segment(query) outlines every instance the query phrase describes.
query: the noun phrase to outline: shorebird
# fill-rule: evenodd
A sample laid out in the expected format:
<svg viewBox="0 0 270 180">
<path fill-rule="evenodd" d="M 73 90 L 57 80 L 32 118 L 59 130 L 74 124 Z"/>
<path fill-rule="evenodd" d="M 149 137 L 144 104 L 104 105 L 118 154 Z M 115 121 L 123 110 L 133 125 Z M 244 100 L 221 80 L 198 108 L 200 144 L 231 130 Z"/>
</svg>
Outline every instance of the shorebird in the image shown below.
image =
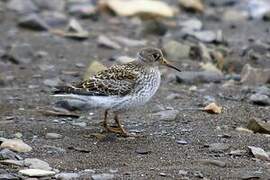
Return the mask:
<svg viewBox="0 0 270 180">
<path fill-rule="evenodd" d="M 181 71 L 179 69 L 168 62 L 164 57 L 161 50 L 156 48 L 145 48 L 138 51 L 136 58 L 132 62 L 125 64 L 111 66 L 111 67 L 98 73 L 87 80 L 68 86 L 61 86 L 54 92 L 56 96 L 81 100 L 87 103 L 92 108 L 100 108 L 105 109 L 103 125 L 107 131 L 120 134 L 126 137 L 130 135 L 123 127 L 119 119 L 119 114 L 133 108 L 144 105 L 156 92 L 160 86 L 161 76 L 159 68 L 162 65 L 172 68 L 178 71 Z M 110 111 L 114 113 L 114 119 L 118 127 L 112 127 L 108 125 L 108 112 Z"/>
</svg>

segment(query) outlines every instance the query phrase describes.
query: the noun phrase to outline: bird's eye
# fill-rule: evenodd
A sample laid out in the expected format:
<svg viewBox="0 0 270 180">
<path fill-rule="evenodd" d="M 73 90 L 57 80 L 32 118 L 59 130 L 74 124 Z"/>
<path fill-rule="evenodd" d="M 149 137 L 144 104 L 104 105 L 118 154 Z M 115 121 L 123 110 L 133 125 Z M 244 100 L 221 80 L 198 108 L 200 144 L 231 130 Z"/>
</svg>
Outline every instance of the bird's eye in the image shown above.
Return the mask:
<svg viewBox="0 0 270 180">
<path fill-rule="evenodd" d="M 159 58 L 160 57 L 159 54 L 154 54 L 152 55 L 155 60 L 157 61 Z"/>
</svg>

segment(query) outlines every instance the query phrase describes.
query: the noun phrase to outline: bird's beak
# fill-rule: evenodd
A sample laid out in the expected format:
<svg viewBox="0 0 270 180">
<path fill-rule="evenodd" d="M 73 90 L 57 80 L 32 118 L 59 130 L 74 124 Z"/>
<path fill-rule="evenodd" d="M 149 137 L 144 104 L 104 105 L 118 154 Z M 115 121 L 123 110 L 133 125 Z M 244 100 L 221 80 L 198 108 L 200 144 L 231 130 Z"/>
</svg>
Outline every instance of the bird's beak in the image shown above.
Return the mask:
<svg viewBox="0 0 270 180">
<path fill-rule="evenodd" d="M 166 66 L 174 69 L 180 72 L 182 71 L 176 67 L 168 62 L 164 57 L 161 63 Z"/>
</svg>

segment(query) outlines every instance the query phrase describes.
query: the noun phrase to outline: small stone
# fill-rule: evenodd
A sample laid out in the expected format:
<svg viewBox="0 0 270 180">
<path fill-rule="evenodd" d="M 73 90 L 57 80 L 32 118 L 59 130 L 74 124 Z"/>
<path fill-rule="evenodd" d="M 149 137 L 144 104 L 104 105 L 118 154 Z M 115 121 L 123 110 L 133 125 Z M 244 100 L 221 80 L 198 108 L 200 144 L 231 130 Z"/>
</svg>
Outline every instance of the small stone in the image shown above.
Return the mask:
<svg viewBox="0 0 270 180">
<path fill-rule="evenodd" d="M 178 174 L 184 176 L 188 175 L 188 172 L 184 170 L 179 170 Z"/>
<path fill-rule="evenodd" d="M 12 0 L 8 2 L 7 7 L 9 9 L 15 11 L 20 14 L 25 14 L 32 13 L 38 11 L 38 7 L 30 0 L 22 0 L 24 1 L 18 0 Z"/>
<path fill-rule="evenodd" d="M 161 176 L 164 177 L 168 176 L 167 175 L 167 174 L 162 172 L 158 174 Z"/>
<path fill-rule="evenodd" d="M 189 143 L 187 141 L 183 140 L 177 140 L 176 143 L 182 145 L 187 145 Z"/>
<path fill-rule="evenodd" d="M 227 151 L 230 147 L 228 144 L 220 143 L 212 143 L 214 144 L 210 144 L 209 147 L 209 151 L 211 152 L 215 152 L 215 153 Z"/>
<path fill-rule="evenodd" d="M 207 61 L 205 62 L 211 61 L 212 58 L 211 57 L 208 49 L 205 44 L 204 44 L 200 42 L 198 43 L 198 47 L 196 47 L 196 50 L 193 48 L 196 52 L 197 50 L 197 53 L 199 57 L 200 60 Z"/>
<path fill-rule="evenodd" d="M 201 0 L 178 0 L 179 3 L 181 7 L 183 7 L 185 9 L 193 11 L 203 12 L 204 10 L 204 6 Z"/>
<path fill-rule="evenodd" d="M 131 39 L 126 37 L 120 36 L 115 36 L 111 38 L 114 38 L 112 39 L 118 42 L 124 46 L 124 47 L 128 46 L 126 47 L 137 47 L 146 46 L 147 41 L 145 40 L 139 40 Z"/>
<path fill-rule="evenodd" d="M 71 124 L 75 126 L 84 127 L 85 127 L 87 126 L 86 122 L 72 122 Z"/>
<path fill-rule="evenodd" d="M 190 49 L 191 49 L 189 45 L 182 44 L 176 41 L 173 40 L 163 45 L 163 48 L 168 58 L 168 59 L 179 60 L 184 58 L 188 58 L 190 53 Z"/>
<path fill-rule="evenodd" d="M 254 94 L 250 96 L 249 100 L 253 103 L 257 105 L 265 106 L 269 106 L 270 104 L 270 97 L 266 96 L 268 95 L 258 94 Z"/>
<path fill-rule="evenodd" d="M 163 110 L 165 111 L 161 111 L 153 114 L 151 115 L 158 120 L 168 121 L 173 120 L 175 120 L 177 116 L 179 113 L 179 111 L 177 110 Z"/>
<path fill-rule="evenodd" d="M 25 170 L 20 170 L 19 173 L 20 173 L 27 176 L 34 177 L 40 177 L 51 176 L 55 174 L 55 172 L 54 171 L 50 171 L 38 169 L 23 169 Z"/>
<path fill-rule="evenodd" d="M 24 166 L 24 165 L 23 161 L 14 160 L 8 159 L 4 160 L 0 160 L 0 164 L 8 165 L 15 166 Z"/>
<path fill-rule="evenodd" d="M 102 173 L 104 174 L 96 174 L 91 176 L 93 180 L 111 180 L 115 177 L 114 176 L 113 174 L 106 173 Z"/>
<path fill-rule="evenodd" d="M 222 109 L 222 107 L 218 106 L 214 103 L 212 103 L 208 104 L 205 108 L 204 106 L 204 111 L 215 114 L 220 114 Z"/>
<path fill-rule="evenodd" d="M 270 97 L 270 88 L 268 88 L 268 87 L 263 85 L 263 86 L 256 87 L 255 89 L 255 93 L 257 94 L 266 95 Z"/>
<path fill-rule="evenodd" d="M 8 139 L 6 140 L 2 143 L 0 147 L 3 148 L 7 148 L 14 151 L 19 152 L 30 152 L 32 149 L 32 147 L 31 147 L 22 141 L 23 140 L 17 139 Z"/>
<path fill-rule="evenodd" d="M 17 160 L 22 160 L 22 156 L 21 158 L 19 155 L 12 151 L 8 149 L 2 149 L 0 152 L 0 159 L 4 159 Z"/>
<path fill-rule="evenodd" d="M 241 127 L 237 127 L 236 130 L 236 131 L 248 133 L 252 133 L 254 132 L 246 128 Z"/>
<path fill-rule="evenodd" d="M 73 15 L 83 18 L 91 17 L 95 15 L 96 15 L 97 11 L 97 8 L 91 4 L 87 3 L 75 3 L 77 4 L 73 4 L 68 7 L 68 12 Z"/>
<path fill-rule="evenodd" d="M 169 94 L 166 98 L 167 100 L 180 99 L 182 97 L 181 94 L 177 93 L 173 93 Z"/>
<path fill-rule="evenodd" d="M 60 79 L 56 77 L 56 78 L 51 79 L 47 79 L 43 81 L 43 84 L 50 87 L 54 87 L 58 86 L 61 82 L 61 80 Z"/>
<path fill-rule="evenodd" d="M 55 174 L 55 178 L 59 180 L 72 180 L 77 179 L 81 176 L 79 174 L 75 173 L 66 173 L 62 172 L 64 173 L 60 173 L 56 175 Z"/>
<path fill-rule="evenodd" d="M 185 30 L 183 31 L 196 31 L 201 30 L 203 25 L 202 26 L 202 22 L 198 19 L 188 19 L 190 20 L 182 21 L 179 23 L 180 27 L 181 27 Z"/>
<path fill-rule="evenodd" d="M 255 158 L 263 160 L 269 161 L 270 159 L 269 155 L 261 148 L 253 146 L 248 146 L 248 147 L 251 151 Z"/>
<path fill-rule="evenodd" d="M 122 64 L 124 64 L 134 61 L 134 58 L 127 56 L 120 56 L 112 58 L 115 59 L 116 62 Z"/>
<path fill-rule="evenodd" d="M 68 19 L 66 15 L 63 13 L 61 13 L 57 11 L 53 12 L 49 11 L 46 11 L 42 13 L 41 16 L 46 23 L 47 23 L 50 28 L 61 28 L 61 27 L 66 25 L 68 23 Z"/>
<path fill-rule="evenodd" d="M 1 174 L 3 173 L 0 173 L 0 179 L 3 180 L 17 180 L 21 179 L 21 178 L 17 176 L 12 174 L 5 173 Z"/>
<path fill-rule="evenodd" d="M 229 154 L 235 156 L 243 156 L 246 152 L 246 150 L 232 150 L 232 152 L 231 150 Z"/>
<path fill-rule="evenodd" d="M 34 51 L 31 45 L 26 43 L 22 43 L 24 44 L 14 44 L 9 48 L 4 56 L 4 58 L 5 58 L 12 62 L 16 64 L 27 64 L 31 62 L 34 56 Z"/>
<path fill-rule="evenodd" d="M 116 42 L 112 40 L 108 37 L 104 35 L 99 35 L 97 41 L 99 46 L 104 47 L 111 49 L 121 49 L 121 46 Z"/>
<path fill-rule="evenodd" d="M 241 74 L 241 83 L 248 85 L 257 85 L 264 84 L 268 82 L 270 82 L 270 68 L 260 69 L 262 68 L 254 68 L 252 67 L 248 64 L 246 64 L 243 68 Z"/>
<path fill-rule="evenodd" d="M 88 78 L 100 71 L 102 71 L 108 68 L 106 67 L 101 63 L 95 60 L 91 62 L 87 69 L 85 75 L 84 73 L 84 77 L 83 79 L 85 80 L 90 79 Z"/>
<path fill-rule="evenodd" d="M 150 153 L 151 153 L 151 151 L 147 149 L 143 148 L 137 148 L 135 151 L 137 154 L 146 155 Z"/>
<path fill-rule="evenodd" d="M 269 122 L 265 122 L 257 118 L 252 118 L 248 123 L 247 128 L 251 130 L 255 133 L 257 133 L 270 134 L 270 124 Z"/>
<path fill-rule="evenodd" d="M 52 169 L 47 162 L 41 160 L 36 158 L 26 158 L 24 161 L 24 165 L 32 169 L 37 169 L 46 170 L 50 170 Z"/>
<path fill-rule="evenodd" d="M 189 84 L 206 83 L 214 82 L 216 83 L 221 82 L 224 78 L 223 74 L 220 73 L 215 71 L 194 71 L 190 72 L 186 71 L 187 72 L 181 72 L 176 74 L 176 78 L 177 82 L 182 83 Z"/>
<path fill-rule="evenodd" d="M 48 133 L 44 136 L 48 139 L 61 139 L 63 136 L 61 134 L 53 133 Z"/>
<path fill-rule="evenodd" d="M 225 167 L 226 165 L 226 163 L 222 161 L 218 160 L 204 159 L 203 160 L 199 160 L 198 162 L 206 165 L 214 165 L 220 167 Z"/>
<path fill-rule="evenodd" d="M 42 31 L 49 30 L 50 28 L 49 26 L 44 19 L 42 19 L 39 15 L 35 14 L 31 14 L 24 16 L 19 19 L 18 25 L 21 27 L 33 30 Z"/>
<path fill-rule="evenodd" d="M 187 34 L 192 36 L 201 41 L 206 43 L 217 42 L 219 43 L 223 41 L 222 31 L 220 30 L 216 31 L 216 32 L 208 30 L 203 30 L 205 31 L 195 31 L 187 32 Z"/>
</svg>

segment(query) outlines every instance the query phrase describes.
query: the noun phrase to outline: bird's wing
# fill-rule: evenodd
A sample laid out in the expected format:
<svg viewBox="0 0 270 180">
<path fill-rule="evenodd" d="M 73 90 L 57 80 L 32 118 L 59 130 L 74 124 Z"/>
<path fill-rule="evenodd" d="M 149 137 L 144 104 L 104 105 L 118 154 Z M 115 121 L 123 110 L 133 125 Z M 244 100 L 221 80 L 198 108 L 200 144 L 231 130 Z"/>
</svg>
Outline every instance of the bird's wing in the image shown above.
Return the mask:
<svg viewBox="0 0 270 180">
<path fill-rule="evenodd" d="M 108 96 L 112 95 L 123 96 L 127 94 L 132 90 L 139 75 L 137 70 L 131 65 L 133 64 L 125 64 L 123 65 L 117 65 L 113 66 L 110 68 L 102 71 L 91 77 L 87 80 L 86 80 L 74 85 L 68 86 L 56 87 L 59 89 L 55 91 L 55 94 L 77 94 L 81 95 L 100 96 Z"/>
</svg>

